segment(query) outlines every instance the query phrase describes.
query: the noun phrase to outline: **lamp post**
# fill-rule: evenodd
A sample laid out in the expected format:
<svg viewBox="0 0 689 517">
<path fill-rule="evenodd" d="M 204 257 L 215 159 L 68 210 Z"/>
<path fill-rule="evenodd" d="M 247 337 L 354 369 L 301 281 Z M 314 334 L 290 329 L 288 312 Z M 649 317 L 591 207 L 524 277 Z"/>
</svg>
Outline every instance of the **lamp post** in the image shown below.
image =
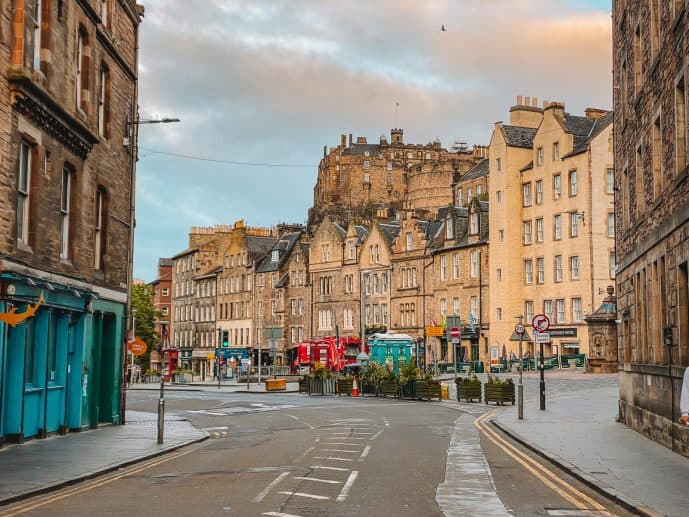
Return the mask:
<svg viewBox="0 0 689 517">
<path fill-rule="evenodd" d="M 519 323 L 515 326 L 515 331 L 519 337 L 519 372 L 518 395 L 518 419 L 523 421 L 523 385 L 522 372 L 523 368 L 522 353 L 522 341 L 525 330 L 523 323 L 524 317 L 523 315 L 519 315 L 514 318 L 519 319 Z"/>
<path fill-rule="evenodd" d="M 164 363 L 164 345 L 167 345 L 167 321 L 163 320 L 157 320 L 153 323 L 161 326 L 161 339 L 159 347 L 159 359 L 161 364 L 160 389 L 157 413 L 157 444 L 164 444 L 164 417 L 165 411 L 164 388 L 164 371 L 163 367 Z"/>
<path fill-rule="evenodd" d="M 129 386 L 132 386 L 134 378 L 134 354 L 130 349 L 129 353 L 130 359 L 129 364 L 130 362 L 129 375 Z M 132 341 L 136 339 L 136 314 L 137 310 L 132 307 L 132 332 L 131 339 Z"/>
<path fill-rule="evenodd" d="M 220 355 L 222 343 L 222 328 L 218 327 L 217 332 L 218 330 L 218 339 L 216 349 L 216 372 L 217 376 L 218 388 L 219 390 L 221 387 L 221 372 Z"/>
</svg>

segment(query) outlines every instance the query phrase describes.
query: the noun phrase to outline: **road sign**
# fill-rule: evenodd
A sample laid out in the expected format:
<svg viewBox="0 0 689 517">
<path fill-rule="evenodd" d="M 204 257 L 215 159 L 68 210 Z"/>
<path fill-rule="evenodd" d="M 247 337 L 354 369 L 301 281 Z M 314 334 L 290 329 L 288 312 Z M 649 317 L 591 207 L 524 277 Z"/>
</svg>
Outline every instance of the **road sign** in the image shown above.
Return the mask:
<svg viewBox="0 0 689 517">
<path fill-rule="evenodd" d="M 145 353 L 147 349 L 147 345 L 144 341 L 137 337 L 132 341 L 127 344 L 127 349 L 131 352 L 136 356 L 139 356 Z"/>
<path fill-rule="evenodd" d="M 541 343 L 546 344 L 550 343 L 551 339 L 550 333 L 548 332 L 536 332 L 535 335 L 535 341 L 536 345 Z"/>
<path fill-rule="evenodd" d="M 516 324 L 514 329 L 517 334 L 519 335 L 523 335 L 525 331 L 525 328 L 523 324 L 519 323 L 517 324 Z"/>
<path fill-rule="evenodd" d="M 460 338 L 461 334 L 461 330 L 457 327 L 452 327 L 450 330 L 450 334 L 451 338 Z"/>
<path fill-rule="evenodd" d="M 547 315 L 543 314 L 539 314 L 534 316 L 532 320 L 532 324 L 533 328 L 536 333 L 540 333 L 548 331 L 550 325 L 550 321 Z"/>
</svg>

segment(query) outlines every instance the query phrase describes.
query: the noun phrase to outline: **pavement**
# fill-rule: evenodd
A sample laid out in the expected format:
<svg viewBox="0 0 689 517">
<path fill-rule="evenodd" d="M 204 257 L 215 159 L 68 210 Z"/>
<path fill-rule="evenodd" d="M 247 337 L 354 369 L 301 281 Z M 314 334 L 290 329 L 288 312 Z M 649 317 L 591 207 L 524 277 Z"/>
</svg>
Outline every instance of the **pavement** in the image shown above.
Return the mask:
<svg viewBox="0 0 689 517">
<path fill-rule="evenodd" d="M 207 432 L 194 428 L 186 419 L 167 413 L 164 432 L 165 444 L 157 445 L 157 414 L 127 410 L 127 425 L 104 427 L 83 432 L 28 441 L 23 444 L 6 446 L 0 450 L 0 506 L 5 504 L 97 476 L 110 471 L 163 454 L 205 439 L 209 436 Z"/>
<path fill-rule="evenodd" d="M 265 383 L 258 383 L 252 382 L 248 387 L 246 383 L 239 384 L 235 382 L 223 381 L 219 389 L 216 382 L 205 382 L 187 383 L 183 384 L 179 383 L 165 383 L 165 391 L 195 391 L 218 390 L 221 392 L 234 393 L 269 393 L 273 394 L 298 393 L 298 382 L 287 382 L 285 390 L 267 392 L 265 388 Z M 129 386 L 126 390 L 160 391 L 160 383 L 136 383 Z"/>
<path fill-rule="evenodd" d="M 642 515 L 662 515 L 675 516 L 689 514 L 689 460 L 646 438 L 615 420 L 618 414 L 618 390 L 616 382 L 612 385 L 559 394 L 546 401 L 546 410 L 540 411 L 537 395 L 533 390 L 525 392 L 524 419 L 519 421 L 517 406 L 509 406 L 494 417 L 493 423 L 527 447 L 554 462 L 591 487 L 607 494 L 623 506 Z"/>
</svg>

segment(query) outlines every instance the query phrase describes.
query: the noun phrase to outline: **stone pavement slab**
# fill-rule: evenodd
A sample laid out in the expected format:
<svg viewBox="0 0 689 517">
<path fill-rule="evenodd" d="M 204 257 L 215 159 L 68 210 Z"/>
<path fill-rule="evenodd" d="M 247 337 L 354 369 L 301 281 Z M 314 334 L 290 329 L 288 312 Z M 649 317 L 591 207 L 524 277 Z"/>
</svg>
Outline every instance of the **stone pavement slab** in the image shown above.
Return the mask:
<svg viewBox="0 0 689 517">
<path fill-rule="evenodd" d="M 537 400 L 526 398 L 523 421 L 518 420 L 517 406 L 510 406 L 495 417 L 494 423 L 532 448 L 540 451 L 576 475 L 616 497 L 620 501 L 651 515 L 659 513 L 672 516 L 689 514 L 689 460 L 646 438 L 616 421 L 618 410 L 618 390 L 616 386 L 605 385 L 600 387 L 570 392 L 548 400 L 545 411 L 540 411 Z"/>
<path fill-rule="evenodd" d="M 144 460 L 207 438 L 209 434 L 195 428 L 183 418 L 173 414 L 166 414 L 165 431 L 165 444 L 157 445 L 157 414 L 128 410 L 127 415 L 127 424 L 42 439 L 32 440 L 20 445 L 6 446 L 0 450 L 0 505 L 28 497 L 32 495 L 104 473 L 129 464 Z"/>
</svg>

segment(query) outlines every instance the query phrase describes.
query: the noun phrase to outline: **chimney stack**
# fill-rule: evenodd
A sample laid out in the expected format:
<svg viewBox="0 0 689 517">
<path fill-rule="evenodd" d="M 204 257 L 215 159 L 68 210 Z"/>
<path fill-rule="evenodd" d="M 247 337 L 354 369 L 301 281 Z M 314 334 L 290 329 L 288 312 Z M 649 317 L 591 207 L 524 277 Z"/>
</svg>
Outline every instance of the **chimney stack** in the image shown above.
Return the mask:
<svg viewBox="0 0 689 517">
<path fill-rule="evenodd" d="M 352 136 L 351 132 L 348 136 L 349 143 L 349 147 L 352 147 Z"/>
</svg>

